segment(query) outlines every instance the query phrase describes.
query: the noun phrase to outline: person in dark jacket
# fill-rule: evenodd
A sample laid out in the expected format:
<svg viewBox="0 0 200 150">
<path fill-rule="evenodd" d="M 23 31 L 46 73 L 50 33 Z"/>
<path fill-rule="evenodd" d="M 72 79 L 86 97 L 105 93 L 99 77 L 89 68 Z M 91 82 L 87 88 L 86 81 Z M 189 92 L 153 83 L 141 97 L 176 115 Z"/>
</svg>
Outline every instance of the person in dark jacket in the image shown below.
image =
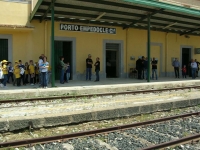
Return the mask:
<svg viewBox="0 0 200 150">
<path fill-rule="evenodd" d="M 141 73 L 141 78 L 144 79 L 145 73 L 144 62 L 145 64 L 145 58 L 146 57 L 142 56 L 141 65 L 142 72 Z"/>
<path fill-rule="evenodd" d="M 148 75 L 148 59 L 147 56 L 144 62 L 144 66 L 145 78 L 147 81 Z"/>
<path fill-rule="evenodd" d="M 92 57 L 91 54 L 88 54 L 88 58 L 86 60 L 86 82 L 89 78 L 89 81 L 91 81 L 92 71 L 92 66 L 93 62 L 91 58 Z"/>
<path fill-rule="evenodd" d="M 100 64 L 99 57 L 96 58 L 96 63 L 93 65 L 95 66 L 96 78 L 95 82 L 99 81 L 100 79 L 99 78 Z"/>
<path fill-rule="evenodd" d="M 138 79 L 141 79 L 142 67 L 142 61 L 140 57 L 136 62 L 136 68 L 138 71 Z"/>
</svg>

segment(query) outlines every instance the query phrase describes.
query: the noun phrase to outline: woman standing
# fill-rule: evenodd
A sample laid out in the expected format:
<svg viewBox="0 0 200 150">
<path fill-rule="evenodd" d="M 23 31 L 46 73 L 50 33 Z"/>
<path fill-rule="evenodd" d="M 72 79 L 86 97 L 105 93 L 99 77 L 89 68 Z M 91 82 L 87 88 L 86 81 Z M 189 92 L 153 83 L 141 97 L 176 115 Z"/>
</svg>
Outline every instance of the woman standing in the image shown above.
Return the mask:
<svg viewBox="0 0 200 150">
<path fill-rule="evenodd" d="M 47 58 L 45 57 L 43 57 L 43 63 L 40 64 L 41 74 L 42 78 L 42 82 L 41 86 L 44 88 L 47 88 L 47 84 L 48 76 L 47 78 L 48 74 L 48 70 L 49 64 L 47 61 Z"/>
<path fill-rule="evenodd" d="M 6 84 L 8 79 L 8 71 L 7 62 L 9 61 L 3 60 L 2 63 L 3 76 L 4 76 L 3 84 L 4 88 L 6 88 Z"/>
</svg>

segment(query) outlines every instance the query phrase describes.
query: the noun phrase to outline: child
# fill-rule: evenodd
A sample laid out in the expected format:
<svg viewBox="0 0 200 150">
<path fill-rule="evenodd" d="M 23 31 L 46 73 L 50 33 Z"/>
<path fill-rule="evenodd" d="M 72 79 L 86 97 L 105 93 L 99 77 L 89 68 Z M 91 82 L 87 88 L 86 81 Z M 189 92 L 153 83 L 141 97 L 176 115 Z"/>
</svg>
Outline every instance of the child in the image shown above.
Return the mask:
<svg viewBox="0 0 200 150">
<path fill-rule="evenodd" d="M 9 62 L 7 68 L 8 66 L 8 79 L 7 83 L 9 83 L 10 78 L 10 76 L 13 83 L 13 69 L 12 64 L 13 63 Z"/>
<path fill-rule="evenodd" d="M 30 83 L 28 82 L 29 68 L 28 62 L 26 62 L 25 65 L 25 84 L 26 84 Z"/>
<path fill-rule="evenodd" d="M 2 85 L 3 79 L 3 73 L 1 61 L 0 62 L 0 87 L 3 87 L 3 83 Z"/>
<path fill-rule="evenodd" d="M 183 78 L 186 78 L 186 71 L 187 73 L 186 65 L 184 65 L 184 67 L 182 69 L 182 74 Z"/>
<path fill-rule="evenodd" d="M 21 81 L 20 77 L 21 77 L 20 73 L 20 69 L 18 65 L 16 65 L 14 71 L 15 78 L 17 83 L 17 86 L 20 86 L 20 81 Z"/>
<path fill-rule="evenodd" d="M 30 66 L 29 64 L 30 78 L 30 84 L 33 85 L 34 85 L 35 69 L 35 67 L 33 63 L 33 60 L 30 60 L 29 62 Z"/>
<path fill-rule="evenodd" d="M 17 78 L 16 80 L 15 74 L 14 71 L 15 73 L 16 66 L 20 65 L 19 64 L 18 60 L 16 60 L 15 63 L 13 70 L 13 75 L 14 79 L 13 84 L 14 87 L 17 82 Z"/>
<path fill-rule="evenodd" d="M 66 71 L 66 82 L 68 83 L 70 76 L 70 66 L 68 61 L 66 65 L 67 66 Z"/>
<path fill-rule="evenodd" d="M 4 60 L 0 63 L 2 63 L 3 77 L 4 75 L 3 83 L 3 87 L 6 88 L 6 85 L 8 77 L 8 73 L 7 62 L 9 61 Z"/>
</svg>

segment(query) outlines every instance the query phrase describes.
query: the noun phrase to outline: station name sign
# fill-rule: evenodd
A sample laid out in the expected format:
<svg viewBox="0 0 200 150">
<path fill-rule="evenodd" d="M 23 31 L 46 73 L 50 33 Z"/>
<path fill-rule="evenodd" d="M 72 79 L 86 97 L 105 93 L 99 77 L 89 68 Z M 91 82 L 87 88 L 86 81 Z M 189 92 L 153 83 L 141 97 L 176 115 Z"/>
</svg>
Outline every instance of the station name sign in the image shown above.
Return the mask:
<svg viewBox="0 0 200 150">
<path fill-rule="evenodd" d="M 116 28 L 101 27 L 97 26 L 88 26 L 82 25 L 66 24 L 60 24 L 60 30 L 72 31 L 83 32 L 88 32 L 97 33 L 112 34 L 116 34 Z"/>
</svg>

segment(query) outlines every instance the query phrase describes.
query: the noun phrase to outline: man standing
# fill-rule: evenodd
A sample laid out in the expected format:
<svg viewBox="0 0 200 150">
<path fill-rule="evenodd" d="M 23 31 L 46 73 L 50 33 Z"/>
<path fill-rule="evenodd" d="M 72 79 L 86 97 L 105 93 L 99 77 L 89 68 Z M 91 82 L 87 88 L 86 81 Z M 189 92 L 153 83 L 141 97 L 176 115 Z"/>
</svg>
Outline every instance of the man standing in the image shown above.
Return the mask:
<svg viewBox="0 0 200 150">
<path fill-rule="evenodd" d="M 142 79 L 144 79 L 145 74 L 144 76 L 145 72 L 145 58 L 146 57 L 142 56 L 141 65 L 142 69 L 142 73 L 141 76 L 142 74 Z"/>
<path fill-rule="evenodd" d="M 175 58 L 175 61 L 174 59 L 172 66 L 173 64 L 175 75 L 176 79 L 178 77 L 179 79 L 179 70 L 180 64 L 177 58 Z"/>
<path fill-rule="evenodd" d="M 23 65 L 21 60 L 19 60 L 20 76 L 20 85 L 22 81 L 23 86 L 24 85 L 26 85 L 25 80 L 25 76 L 24 75 L 25 69 L 24 71 L 25 66 Z"/>
<path fill-rule="evenodd" d="M 142 70 L 142 61 L 140 56 L 139 58 L 136 62 L 136 70 L 138 70 L 138 79 L 143 79 L 141 78 Z"/>
<path fill-rule="evenodd" d="M 91 58 L 91 54 L 89 54 L 87 59 L 86 60 L 86 81 L 89 79 L 91 82 L 92 67 L 93 62 Z"/>
<path fill-rule="evenodd" d="M 155 72 L 156 80 L 158 79 L 157 76 L 157 59 L 156 61 L 154 57 L 152 63 L 151 61 L 152 69 L 152 78 L 154 81 L 154 74 Z"/>
<path fill-rule="evenodd" d="M 197 64 L 192 58 L 191 62 L 191 66 L 192 74 L 192 79 L 195 79 L 196 77 Z"/>
<path fill-rule="evenodd" d="M 99 81 L 99 77 L 100 65 L 99 57 L 96 58 L 96 63 L 93 65 L 95 66 L 96 78 L 95 82 Z"/>
<path fill-rule="evenodd" d="M 199 65 L 200 64 L 197 60 L 196 58 L 195 61 L 197 65 L 196 76 L 197 77 L 198 77 Z"/>
<path fill-rule="evenodd" d="M 149 79 L 148 78 L 148 59 L 147 56 L 144 62 L 144 68 L 145 80 Z"/>
</svg>

